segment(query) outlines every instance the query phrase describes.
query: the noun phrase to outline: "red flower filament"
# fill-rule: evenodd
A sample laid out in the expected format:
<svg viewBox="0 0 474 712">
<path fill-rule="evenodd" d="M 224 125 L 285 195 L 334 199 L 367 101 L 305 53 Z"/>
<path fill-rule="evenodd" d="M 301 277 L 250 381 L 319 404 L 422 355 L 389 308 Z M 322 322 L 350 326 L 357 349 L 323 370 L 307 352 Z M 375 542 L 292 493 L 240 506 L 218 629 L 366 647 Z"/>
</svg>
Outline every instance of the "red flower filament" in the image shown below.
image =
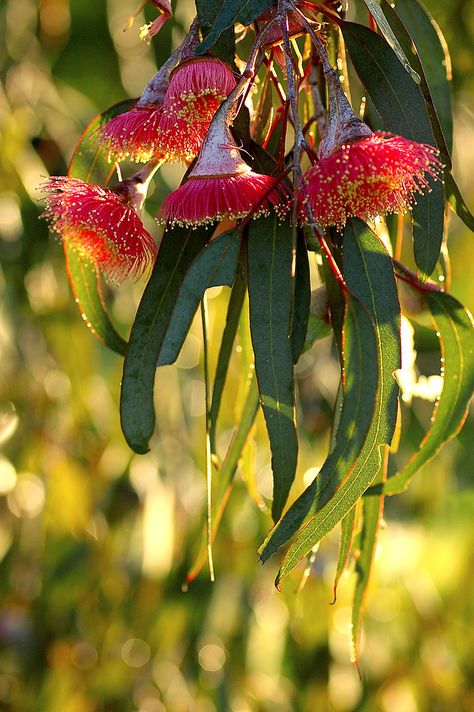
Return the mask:
<svg viewBox="0 0 474 712">
<path fill-rule="evenodd" d="M 138 277 L 149 267 L 156 255 L 156 246 L 153 239 L 145 229 L 135 210 L 111 190 L 95 185 L 87 184 L 78 179 L 62 177 L 51 177 L 43 186 L 44 191 L 48 193 L 46 200 L 46 208 L 43 215 L 48 221 L 52 230 L 71 245 L 83 259 L 88 261 L 101 270 L 109 281 L 119 282 L 128 277 Z"/>
<path fill-rule="evenodd" d="M 365 221 L 387 213 L 405 213 L 415 201 L 416 194 L 431 190 L 428 178 L 439 179 L 442 171 L 442 165 L 438 158 L 438 151 L 430 145 L 418 143 L 392 134 L 377 132 L 352 143 L 343 145 L 328 157 L 323 158 L 306 173 L 305 177 L 308 200 L 316 221 L 321 224 L 343 227 L 349 217 L 357 217 Z M 304 204 L 300 209 L 304 220 Z"/>
</svg>

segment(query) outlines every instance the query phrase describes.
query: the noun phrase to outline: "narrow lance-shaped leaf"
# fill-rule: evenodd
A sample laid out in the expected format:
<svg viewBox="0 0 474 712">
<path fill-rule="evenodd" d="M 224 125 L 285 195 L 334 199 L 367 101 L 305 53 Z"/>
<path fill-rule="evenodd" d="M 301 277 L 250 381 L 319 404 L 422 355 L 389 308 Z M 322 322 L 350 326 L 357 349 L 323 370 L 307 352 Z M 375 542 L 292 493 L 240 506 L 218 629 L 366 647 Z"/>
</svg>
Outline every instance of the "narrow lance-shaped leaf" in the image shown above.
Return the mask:
<svg viewBox="0 0 474 712">
<path fill-rule="evenodd" d="M 429 13 L 418 0 L 396 0 L 394 7 L 384 0 L 382 4 L 383 11 L 401 43 L 406 54 L 407 50 L 400 35 L 391 23 L 391 15 L 396 13 L 408 32 L 415 46 L 421 62 L 422 67 L 421 71 L 416 61 L 412 57 L 411 62 L 422 79 L 421 86 L 423 92 L 423 78 L 427 83 L 449 153 L 452 151 L 453 129 L 453 122 L 451 100 L 451 62 L 446 42 L 438 26 Z"/>
<path fill-rule="evenodd" d="M 407 74 L 394 52 L 382 37 L 368 28 L 355 23 L 344 23 L 342 30 L 352 62 L 364 86 L 383 122 L 385 130 L 418 142 L 436 145 L 426 105 L 420 89 Z M 431 191 L 418 196 L 412 212 L 415 259 L 421 275 L 424 279 L 434 271 L 440 252 L 444 228 L 444 195 L 442 182 L 427 178 Z"/>
<path fill-rule="evenodd" d="M 340 580 L 347 566 L 352 548 L 357 511 L 357 505 L 341 520 L 341 528 L 339 545 L 338 558 L 336 567 L 336 571 L 333 588 L 333 603 L 336 603 L 337 593 L 337 588 Z"/>
<path fill-rule="evenodd" d="M 140 454 L 148 451 L 148 442 L 154 430 L 155 416 L 153 401 L 153 391 L 156 365 L 182 282 L 193 260 L 211 237 L 213 226 L 193 230 L 186 228 L 167 229 L 164 233 L 153 272 L 143 294 L 131 332 L 128 351 L 125 358 L 121 396 L 121 414 L 122 428 L 126 439 L 131 448 Z"/>
<path fill-rule="evenodd" d="M 292 287 L 292 229 L 288 222 L 280 223 L 276 214 L 253 221 L 249 229 L 248 252 L 248 275 L 251 335 L 255 356 L 255 366 L 262 407 L 265 417 L 272 455 L 272 466 L 274 482 L 272 514 L 275 521 L 280 517 L 295 475 L 298 449 L 296 430 L 293 385 L 293 358 L 290 338 Z"/>
<path fill-rule="evenodd" d="M 474 232 L 474 215 L 470 212 L 456 183 L 451 174 L 448 171 L 445 175 L 445 191 L 448 202 L 451 208 L 470 230 Z"/>
<path fill-rule="evenodd" d="M 212 495 L 211 538 L 213 542 L 231 491 L 239 460 L 255 420 L 259 404 L 259 396 L 254 374 L 250 371 L 247 387 L 247 392 L 237 428 L 235 429 L 226 455 L 216 475 L 213 479 L 216 486 Z M 205 563 L 207 558 L 207 532 L 203 531 L 200 551 L 192 568 L 187 575 L 186 580 L 190 582 L 195 579 Z"/>
<path fill-rule="evenodd" d="M 407 55 L 399 42 L 398 38 L 393 32 L 382 11 L 378 0 L 364 0 L 365 3 L 370 13 L 376 22 L 382 33 L 389 44 L 392 48 L 402 65 L 411 77 L 415 83 L 420 83 L 420 77 L 411 65 Z"/>
<path fill-rule="evenodd" d="M 372 482 L 379 470 L 381 459 L 380 448 L 391 441 L 396 421 L 397 389 L 393 374 L 400 364 L 400 314 L 391 261 L 380 241 L 361 221 L 354 219 L 348 222 L 344 235 L 344 272 L 349 291 L 344 329 L 345 383 L 351 378 L 352 404 L 346 392 L 334 450 L 327 459 L 332 461 L 334 452 L 341 451 L 341 462 L 331 463 L 336 465 L 333 473 L 321 470 L 324 476 L 332 474 L 321 486 L 322 496 L 288 551 L 277 579 L 277 585 L 326 533 L 345 517 Z M 357 438 L 357 449 L 348 463 L 347 452 L 351 450 L 350 434 L 348 439 L 348 428 Z M 272 534 L 262 553 L 267 557 L 275 547 Z M 349 418 L 343 411 L 346 404 L 355 419 L 351 426 Z M 360 424 L 368 419 L 370 424 L 363 434 L 359 433 Z M 291 507 L 281 524 L 291 516 Z M 291 523 L 290 519 L 286 524 L 287 533 Z"/>
<path fill-rule="evenodd" d="M 117 332 L 108 314 L 102 292 L 99 270 L 70 247 L 66 235 L 63 242 L 66 259 L 67 271 L 73 293 L 83 318 L 93 333 L 110 349 L 120 354 L 125 354 L 126 342 Z M 98 144 L 98 132 L 105 123 L 118 114 L 127 110 L 135 102 L 128 100 L 116 105 L 95 117 L 84 132 L 75 150 L 68 169 L 68 177 L 77 178 L 87 183 L 107 184 L 114 169 L 107 160 L 107 152 Z"/>
<path fill-rule="evenodd" d="M 178 295 L 159 354 L 157 366 L 174 363 L 178 356 L 200 302 L 207 288 L 224 285 L 231 286 L 235 277 L 240 246 L 240 231 L 231 231 L 216 238 L 206 245 L 191 265 L 179 289 Z"/>
<path fill-rule="evenodd" d="M 356 565 L 355 569 L 356 579 L 352 609 L 352 625 L 351 629 L 352 643 L 352 661 L 357 663 L 359 659 L 360 639 L 363 611 L 373 567 L 380 528 L 383 516 L 384 502 L 384 496 L 373 496 L 369 491 L 362 498 L 362 513 L 363 523 L 360 538 L 359 554 L 356 559 Z M 388 447 L 386 447 L 380 470 L 375 480 L 377 482 L 383 482 L 386 478 L 388 463 Z"/>
<path fill-rule="evenodd" d="M 76 250 L 72 249 L 67 239 L 63 239 L 63 245 L 65 253 L 67 271 L 76 302 L 81 312 L 82 317 L 91 331 L 95 335 L 112 350 L 122 355 L 126 353 L 127 343 L 117 332 L 108 315 L 102 293 L 99 273 L 96 267 L 91 263 L 78 255 Z"/>
<path fill-rule="evenodd" d="M 225 327 L 223 333 L 217 363 L 211 400 L 211 404 L 209 416 L 209 432 L 211 447 L 211 451 L 215 454 L 216 431 L 221 402 L 230 361 L 240 316 L 246 292 L 246 285 L 241 275 L 237 273 L 232 289 L 231 295 L 229 301 Z"/>
<path fill-rule="evenodd" d="M 443 445 L 458 433 L 465 419 L 470 400 L 474 390 L 474 328 L 472 315 L 455 299 L 447 293 L 429 292 L 427 296 L 427 302 L 434 319 L 439 336 L 442 352 L 443 389 L 434 411 L 432 424 L 417 452 L 405 466 L 387 481 L 383 488 L 385 494 L 397 494 L 405 490 L 414 474 L 437 454 Z"/>
<path fill-rule="evenodd" d="M 303 231 L 298 228 L 296 239 L 296 252 L 294 260 L 293 287 L 293 292 L 291 326 L 291 343 L 293 358 L 293 362 L 296 364 L 305 347 L 307 333 L 311 299 L 311 291 L 309 261 Z"/>
</svg>

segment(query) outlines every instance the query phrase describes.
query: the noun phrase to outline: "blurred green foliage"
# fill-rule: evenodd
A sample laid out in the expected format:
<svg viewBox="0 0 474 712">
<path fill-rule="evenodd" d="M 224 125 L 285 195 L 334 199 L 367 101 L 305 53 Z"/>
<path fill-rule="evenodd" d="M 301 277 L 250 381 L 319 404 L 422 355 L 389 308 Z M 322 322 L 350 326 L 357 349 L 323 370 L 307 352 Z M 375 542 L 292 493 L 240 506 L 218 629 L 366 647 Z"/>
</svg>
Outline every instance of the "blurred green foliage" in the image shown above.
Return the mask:
<svg viewBox="0 0 474 712">
<path fill-rule="evenodd" d="M 270 527 L 270 514 L 249 500 L 242 477 L 236 483 L 214 550 L 218 580 L 212 585 L 205 570 L 185 593 L 181 588 L 200 539 L 205 498 L 202 358 L 199 325 L 195 324 L 176 367 L 164 367 L 156 378 L 161 417 L 150 455 L 136 457 L 127 449 L 119 427 L 118 400 L 122 361 L 89 335 L 70 295 L 61 248 L 37 219 L 41 209 L 39 186 L 44 176 L 63 173 L 81 132 L 94 114 L 128 95 L 135 97 L 178 41 L 194 12 L 191 0 L 179 0 L 176 19 L 168 22 L 152 47 L 138 40 L 139 16 L 132 31 L 122 32 L 137 0 L 6 0 L 0 7 L 3 40 L 0 46 L 0 295 L 0 709 L 15 712 L 214 712 L 301 711 L 468 712 L 474 708 L 474 590 L 471 573 L 474 562 L 473 414 L 459 437 L 419 474 L 408 494 L 388 500 L 375 576 L 368 596 L 361 682 L 349 661 L 350 574 L 343 579 L 335 606 L 329 606 L 339 533 L 334 532 L 321 547 L 304 588 L 299 590 L 302 569 L 279 594 L 272 586 L 278 562 L 257 566 L 255 551 Z M 454 73 L 456 171 L 468 201 L 474 199 L 472 123 L 474 81 L 471 72 L 474 18 L 472 0 L 431 0 L 426 3 L 445 32 L 452 54 Z M 294 494 L 324 461 L 331 410 L 339 375 L 328 338 L 302 357 L 297 372 L 298 399 L 304 406 L 300 466 Z M 451 219 L 452 293 L 470 307 L 474 307 L 474 244 L 465 227 L 455 218 Z M 269 491 L 269 456 L 263 424 L 260 420 L 242 464 L 243 474 L 254 471 L 266 504 Z M 402 412 L 409 436 L 398 456 L 401 463 L 417 447 L 432 406 L 416 398 Z M 114 317 L 125 332 L 133 317 L 143 284 L 122 287 L 110 294 Z M 242 359 L 235 355 L 224 404 L 220 446 L 226 447 L 235 419 L 233 394 L 243 381 Z M 439 354 L 431 332 L 419 325 L 414 335 L 423 374 L 438 372 Z M 228 289 L 211 293 L 210 344 L 218 344 Z M 179 179 L 181 168 L 167 167 L 156 177 L 150 214 Z"/>
</svg>

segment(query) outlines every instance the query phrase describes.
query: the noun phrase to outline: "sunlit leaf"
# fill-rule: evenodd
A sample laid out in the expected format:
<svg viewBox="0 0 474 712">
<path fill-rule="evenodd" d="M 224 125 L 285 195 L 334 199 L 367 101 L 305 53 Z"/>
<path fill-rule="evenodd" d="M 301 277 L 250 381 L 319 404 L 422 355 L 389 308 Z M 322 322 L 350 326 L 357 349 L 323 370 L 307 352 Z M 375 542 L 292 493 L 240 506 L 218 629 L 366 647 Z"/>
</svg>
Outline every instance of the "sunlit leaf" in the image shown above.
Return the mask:
<svg viewBox="0 0 474 712">
<path fill-rule="evenodd" d="M 200 302 L 207 288 L 226 285 L 231 287 L 235 276 L 240 245 L 240 231 L 232 231 L 221 235 L 207 244 L 194 261 L 187 272 L 179 289 L 178 295 L 159 354 L 157 366 L 174 363 L 178 356 Z"/>
<path fill-rule="evenodd" d="M 251 332 L 255 358 L 255 366 L 262 406 L 265 417 L 272 455 L 272 465 L 274 484 L 272 513 L 275 521 L 280 517 L 295 475 L 298 449 L 296 430 L 293 385 L 293 357 L 290 337 L 291 321 L 293 233 L 288 222 L 280 223 L 277 216 L 273 215 L 253 221 L 249 228 L 248 251 L 248 276 Z"/>
<path fill-rule="evenodd" d="M 344 37 L 352 62 L 374 105 L 382 120 L 385 130 L 418 142 L 436 145 L 427 109 L 421 90 L 408 75 L 398 58 L 383 38 L 368 28 L 355 23 L 344 23 L 343 28 Z M 444 195 L 442 182 L 428 179 L 432 191 L 418 196 L 412 212 L 415 259 L 423 279 L 429 276 L 435 268 L 440 254 L 444 228 Z"/>
<path fill-rule="evenodd" d="M 127 347 L 127 343 L 118 333 L 109 318 L 105 305 L 102 293 L 99 270 L 91 263 L 80 257 L 75 249 L 71 248 L 69 241 L 65 239 L 63 243 L 65 254 L 67 271 L 76 302 L 81 312 L 82 317 L 91 331 L 95 335 L 112 350 L 123 355 Z"/>
<path fill-rule="evenodd" d="M 117 332 L 108 314 L 102 292 L 99 272 L 93 264 L 84 260 L 82 256 L 72 249 L 65 234 L 63 242 L 66 257 L 67 271 L 73 293 L 83 318 L 93 334 L 112 350 L 120 354 L 124 354 L 126 347 L 126 342 Z M 69 166 L 68 175 L 90 183 L 106 184 L 110 178 L 113 169 L 107 159 L 107 152 L 98 144 L 98 132 L 105 123 L 115 116 L 127 110 L 134 102 L 130 100 L 120 103 L 95 117 L 84 132 L 74 153 Z"/>
<path fill-rule="evenodd" d="M 428 306 L 433 316 L 439 336 L 442 351 L 443 389 L 434 410 L 432 424 L 415 455 L 411 459 L 399 472 L 390 478 L 383 488 L 385 494 L 396 494 L 405 490 L 414 474 L 437 454 L 443 445 L 458 433 L 465 419 L 468 406 L 474 390 L 474 328 L 472 315 L 455 299 L 447 293 L 426 292 Z"/>
<path fill-rule="evenodd" d="M 357 505 L 341 520 L 341 529 L 338 554 L 338 558 L 336 568 L 336 572 L 333 587 L 334 602 L 336 601 L 338 584 L 347 566 L 352 548 L 357 510 Z"/>
<path fill-rule="evenodd" d="M 379 531 L 383 515 L 384 503 L 384 496 L 374 496 L 369 491 L 362 498 L 362 529 L 359 542 L 359 550 L 355 565 L 356 580 L 353 599 L 351 635 L 352 639 L 352 660 L 357 663 L 359 658 L 360 636 L 362 617 L 370 579 L 374 562 Z M 388 450 L 386 447 L 383 460 L 375 482 L 385 482 L 388 464 Z"/>
<path fill-rule="evenodd" d="M 380 467 L 382 446 L 390 442 L 395 428 L 398 390 L 393 374 L 400 364 L 400 314 L 391 261 L 380 241 L 363 223 L 355 219 L 348 222 L 344 235 L 344 272 L 349 291 L 344 330 L 345 377 L 343 407 L 336 436 L 335 446 L 314 482 L 292 506 L 265 542 L 261 554 L 263 561 L 267 558 L 296 531 L 306 518 L 306 522 L 288 551 L 277 579 L 277 583 L 288 574 L 325 534 L 346 516 L 372 482 Z"/>
<path fill-rule="evenodd" d="M 474 231 L 474 216 L 468 208 L 458 187 L 454 179 L 448 171 L 445 175 L 445 190 L 448 202 L 451 208 L 471 231 Z"/>
<path fill-rule="evenodd" d="M 242 452 L 245 446 L 256 417 L 259 405 L 259 395 L 254 372 L 250 371 L 247 386 L 247 392 L 238 424 L 234 431 L 228 450 L 214 478 L 216 485 L 212 495 L 212 509 L 211 522 L 212 542 L 215 537 L 232 488 L 234 478 Z M 203 532 L 200 551 L 192 568 L 187 575 L 186 580 L 190 582 L 195 579 L 205 563 L 207 558 L 207 531 Z"/>
<path fill-rule="evenodd" d="M 156 366 L 182 282 L 192 262 L 208 241 L 212 233 L 213 226 L 195 229 L 185 228 L 167 229 L 163 235 L 154 269 L 143 294 L 132 329 L 124 365 L 121 396 L 121 414 L 122 428 L 126 439 L 131 448 L 140 454 L 148 451 L 148 442 L 153 432 L 155 423 L 155 414 L 153 400 L 153 390 Z"/>
</svg>

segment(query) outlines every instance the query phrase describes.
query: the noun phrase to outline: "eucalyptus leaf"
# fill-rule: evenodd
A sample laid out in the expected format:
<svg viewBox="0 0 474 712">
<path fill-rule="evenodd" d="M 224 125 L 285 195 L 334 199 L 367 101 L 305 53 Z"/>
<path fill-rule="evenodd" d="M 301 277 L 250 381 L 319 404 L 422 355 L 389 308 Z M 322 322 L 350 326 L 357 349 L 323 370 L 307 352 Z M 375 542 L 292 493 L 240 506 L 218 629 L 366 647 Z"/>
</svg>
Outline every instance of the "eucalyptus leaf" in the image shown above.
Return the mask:
<svg viewBox="0 0 474 712">
<path fill-rule="evenodd" d="M 121 395 L 121 419 L 123 432 L 130 447 L 138 453 L 148 452 L 148 442 L 154 430 L 155 418 L 153 395 L 156 366 L 182 283 L 191 264 L 211 237 L 213 226 L 195 228 L 174 228 L 165 230 L 153 271 L 143 294 L 132 329 L 124 365 Z"/>
<path fill-rule="evenodd" d="M 214 45 L 225 30 L 232 27 L 235 23 L 239 23 L 245 26 L 249 25 L 275 2 L 275 0 L 238 0 L 202 0 L 202 4 L 198 0 L 197 6 L 205 3 L 209 16 L 215 18 L 205 38 L 198 48 L 198 53 L 202 54 L 207 51 Z"/>
<path fill-rule="evenodd" d="M 436 146 L 429 115 L 421 90 L 408 75 L 394 52 L 384 39 L 368 28 L 356 23 L 344 23 L 342 30 L 352 62 L 365 88 L 382 120 L 385 130 L 405 137 L 411 140 Z M 431 191 L 417 197 L 412 213 L 413 217 L 413 232 L 415 247 L 415 260 L 423 278 L 429 276 L 435 268 L 440 254 L 444 229 L 444 194 L 442 182 L 429 180 Z"/>
<path fill-rule="evenodd" d="M 347 223 L 344 235 L 344 273 L 349 290 L 344 328 L 344 389 L 343 406 L 333 449 L 315 480 L 292 506 L 268 537 L 261 550 L 261 557 L 264 561 L 304 523 L 286 555 L 277 578 L 277 585 L 317 543 L 326 534 L 347 515 L 372 482 L 380 468 L 382 446 L 390 442 L 395 428 L 398 390 L 393 374 L 400 364 L 400 313 L 391 261 L 380 241 L 360 220 L 352 219 Z"/>
<path fill-rule="evenodd" d="M 275 521 L 280 517 L 295 475 L 298 449 L 295 418 L 293 358 L 290 334 L 291 324 L 293 236 L 289 222 L 280 223 L 277 214 L 253 221 L 249 228 L 248 251 L 248 279 L 251 335 L 255 357 L 255 366 L 262 407 L 265 417 L 272 455 L 272 466 L 274 482 L 272 514 Z"/>
<path fill-rule="evenodd" d="M 474 327 L 471 314 L 453 297 L 447 293 L 426 292 L 427 303 L 435 322 L 442 350 L 443 389 L 434 411 L 431 425 L 417 452 L 401 470 L 390 478 L 383 487 L 384 494 L 397 494 L 405 490 L 414 474 L 437 454 L 446 442 L 456 436 L 465 420 L 469 403 L 474 391 Z M 383 489 L 378 486 L 377 491 Z"/>
</svg>

